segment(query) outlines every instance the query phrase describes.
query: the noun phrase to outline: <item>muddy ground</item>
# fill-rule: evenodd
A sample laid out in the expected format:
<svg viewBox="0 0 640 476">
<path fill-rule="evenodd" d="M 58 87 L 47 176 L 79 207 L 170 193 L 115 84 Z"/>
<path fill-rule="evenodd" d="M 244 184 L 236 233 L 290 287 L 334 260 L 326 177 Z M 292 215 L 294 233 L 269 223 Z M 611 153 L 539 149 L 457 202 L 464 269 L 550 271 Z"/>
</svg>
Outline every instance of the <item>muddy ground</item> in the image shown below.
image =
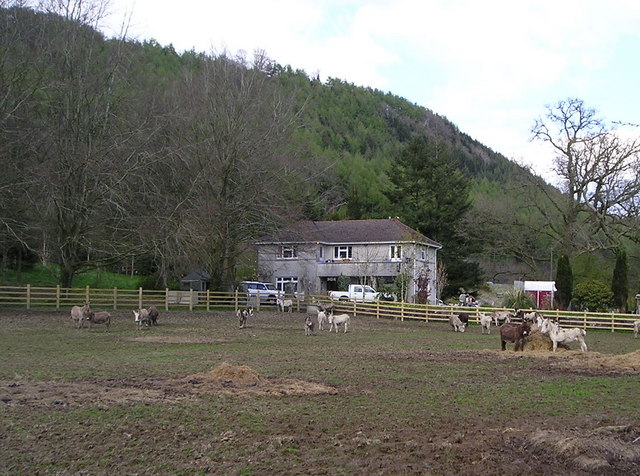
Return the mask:
<svg viewBox="0 0 640 476">
<path fill-rule="evenodd" d="M 305 399 L 326 412 L 340 412 L 341 400 L 376 394 L 376 381 L 361 381 L 361 375 L 347 385 L 323 382 L 316 375 L 308 379 L 263 376 L 249 366 L 222 362 L 211 370 L 172 377 L 32 380 L 19 377 L 0 379 L 0 410 L 3 422 L 0 432 L 2 444 L 0 468 L 4 474 L 107 474 L 113 471 L 130 474 L 513 474 L 640 475 L 640 408 L 635 414 L 638 418 L 617 418 L 615 412 L 602 411 L 599 416 L 554 414 L 552 407 L 548 415 L 496 411 L 459 419 L 448 413 L 431 415 L 427 432 L 422 425 L 394 425 L 393 418 L 380 416 L 381 423 L 366 420 L 354 425 L 345 414 L 341 431 L 335 431 L 336 423 L 322 423 L 323 413 L 307 409 Z M 549 377 L 604 377 L 623 381 L 640 376 L 640 350 L 622 354 L 584 353 L 568 350 L 553 353 L 542 351 L 518 353 L 493 349 L 396 351 L 367 348 L 359 349 L 358 359 L 390 363 L 410 360 L 433 365 L 453 361 L 460 364 L 482 361 L 488 366 L 515 365 L 527 360 L 526 379 L 542 381 Z M 78 423 L 66 421 L 64 415 L 99 409 L 104 412 L 141 406 L 149 408 L 197 408 L 214 399 L 222 420 L 236 416 L 235 410 L 224 405 L 247 405 L 273 412 L 257 431 L 235 426 L 203 436 L 198 430 L 185 430 L 179 421 L 174 422 L 183 438 L 190 440 L 189 460 L 167 449 L 176 443 L 176 432 L 151 420 L 146 431 L 152 431 L 157 458 L 170 460 L 160 465 L 126 453 L 131 439 L 148 439 L 132 421 L 112 432 L 115 423 L 90 425 L 84 430 L 68 431 Z M 117 339 L 134 344 L 159 346 L 202 345 L 220 346 L 236 344 L 235 330 L 210 336 L 174 331 L 185 323 L 180 322 L 172 332 L 125 333 Z M 94 467 L 72 461 L 89 439 L 92 452 L 97 438 L 113 452 L 122 453 L 121 464 L 115 456 Z M 308 410 L 307 422 L 301 426 L 279 415 L 270 402 L 287 402 Z M 253 336 L 288 319 L 274 313 L 262 327 L 258 318 L 246 330 Z M 16 318 L 4 316 L 3 324 L 34 318 L 33 312 Z M 404 323 L 386 324 L 385 330 L 394 331 Z M 56 434 L 56 425 L 67 429 L 65 435 Z M 639 396 L 627 403 L 638 408 Z M 36 466 L 37 460 L 50 461 L 48 465 Z M 233 317 L 224 315 L 230 330 Z M 32 431 L 17 427 L 33 424 Z M 63 463 L 55 464 L 55 453 Z M 334 414 L 329 419 L 341 420 Z"/>
</svg>

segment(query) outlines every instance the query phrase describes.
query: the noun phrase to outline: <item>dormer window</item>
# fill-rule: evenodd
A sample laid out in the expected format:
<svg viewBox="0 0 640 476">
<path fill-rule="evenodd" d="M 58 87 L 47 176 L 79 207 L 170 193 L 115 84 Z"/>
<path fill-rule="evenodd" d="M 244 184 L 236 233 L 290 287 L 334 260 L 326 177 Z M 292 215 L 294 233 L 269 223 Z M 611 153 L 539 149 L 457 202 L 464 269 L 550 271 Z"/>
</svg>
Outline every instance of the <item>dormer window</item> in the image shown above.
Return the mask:
<svg viewBox="0 0 640 476">
<path fill-rule="evenodd" d="M 390 248 L 390 260 L 393 261 L 401 261 L 402 259 L 402 246 L 400 245 L 391 245 Z"/>
<path fill-rule="evenodd" d="M 297 258 L 297 251 L 295 246 L 287 245 L 282 245 L 281 248 L 280 253 L 280 257 L 284 259 L 290 259 Z"/>
</svg>

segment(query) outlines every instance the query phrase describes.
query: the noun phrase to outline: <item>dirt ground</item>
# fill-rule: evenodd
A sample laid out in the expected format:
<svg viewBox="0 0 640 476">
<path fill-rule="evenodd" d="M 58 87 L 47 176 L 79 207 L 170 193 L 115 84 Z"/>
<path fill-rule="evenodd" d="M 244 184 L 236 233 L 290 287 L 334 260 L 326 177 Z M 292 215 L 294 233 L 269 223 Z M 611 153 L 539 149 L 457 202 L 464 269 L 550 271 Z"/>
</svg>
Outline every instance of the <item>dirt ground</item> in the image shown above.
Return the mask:
<svg viewBox="0 0 640 476">
<path fill-rule="evenodd" d="M 351 458 L 352 474 L 465 474 L 472 475 L 499 474 L 640 475 L 640 419 L 626 424 L 595 424 L 586 417 L 582 420 L 553 417 L 541 428 L 540 422 L 530 422 L 525 418 L 497 412 L 489 423 L 480 414 L 476 421 L 468 421 L 462 426 L 456 420 L 438 419 L 426 438 L 407 430 L 398 429 L 392 434 L 370 434 L 365 428 L 352 433 L 332 436 L 328 443 L 344 452 L 346 459 Z M 328 384 L 288 378 L 265 378 L 249 367 L 231 365 L 225 362 L 207 372 L 190 374 L 177 378 L 153 378 L 68 381 L 29 381 L 18 378 L 0 380 L 0 409 L 19 409 L 21 413 L 37 412 L 45 408 L 75 408 L 156 403 L 192 402 L 213 395 L 237 396 L 249 399 L 255 396 L 279 398 L 287 396 L 340 396 L 342 389 Z M 616 355 L 562 351 L 557 352 L 533 351 L 519 353 L 494 350 L 468 350 L 446 353 L 425 351 L 411 357 L 435 362 L 445 359 L 474 362 L 482 360 L 490 364 L 515 359 L 534 358 L 536 363 L 529 369 L 532 380 L 551 372 L 564 375 L 603 376 L 640 376 L 640 350 L 626 354 Z M 169 336 L 141 335 L 127 338 L 134 342 L 160 344 L 225 343 L 229 339 L 198 336 Z M 282 439 L 270 442 L 271 447 L 307 442 L 310 436 L 303 427 L 298 434 L 294 427 L 289 427 Z M 307 473 L 301 468 L 290 474 L 335 474 L 331 470 L 311 471 Z M 236 439 L 236 434 L 220 435 L 220 442 Z M 384 359 L 403 359 L 402 353 L 387 354 Z M 208 472 L 205 467 L 204 473 L 228 474 L 223 467 Z M 0 441 L 7 439 L 7 429 L 0 431 Z M 259 468 L 254 474 L 270 474 L 266 468 Z M 456 455 L 456 464 L 451 464 L 447 455 Z M 427 462 L 420 465 L 413 462 L 422 458 Z"/>
<path fill-rule="evenodd" d="M 521 422 L 509 418 L 509 425 L 495 420 L 492 427 L 467 425 L 464 431 L 450 431 L 454 424 L 445 424 L 433 432 L 436 436 L 429 439 L 428 444 L 434 453 L 453 451 L 458 455 L 468 455 L 468 466 L 460 474 L 555 474 L 640 475 L 640 423 L 594 427 L 589 432 L 562 426 L 554 430 L 531 428 Z M 289 395 L 339 394 L 333 386 L 293 379 L 266 379 L 247 367 L 230 365 L 225 363 L 209 372 L 189 375 L 176 379 L 115 380 L 108 382 L 50 382 L 0 381 L 0 400 L 5 406 L 20 407 L 22 412 L 37 411 L 37 407 L 100 406 L 107 408 L 113 404 L 136 404 L 154 402 L 170 403 L 198 399 L 204 395 L 221 394 L 245 396 L 262 395 L 276 398 Z M 586 375 L 638 373 L 640 366 L 640 350 L 630 355 L 612 356 L 595 355 L 550 357 L 542 354 L 536 357 L 552 366 L 555 372 L 578 372 Z M 346 443 L 362 448 L 381 446 L 385 443 L 379 438 L 371 438 L 363 434 L 356 434 Z M 514 354 L 503 354 L 496 351 L 481 352 L 494 359 L 519 358 Z M 536 460 L 535 466 L 518 458 L 512 460 L 513 454 L 528 454 Z M 429 467 L 412 469 L 409 474 L 431 474 Z M 303 437 L 294 434 L 288 436 L 293 442 Z M 472 352 L 466 352 L 464 358 L 475 358 Z M 575 468 L 567 473 L 567 468 Z"/>
</svg>

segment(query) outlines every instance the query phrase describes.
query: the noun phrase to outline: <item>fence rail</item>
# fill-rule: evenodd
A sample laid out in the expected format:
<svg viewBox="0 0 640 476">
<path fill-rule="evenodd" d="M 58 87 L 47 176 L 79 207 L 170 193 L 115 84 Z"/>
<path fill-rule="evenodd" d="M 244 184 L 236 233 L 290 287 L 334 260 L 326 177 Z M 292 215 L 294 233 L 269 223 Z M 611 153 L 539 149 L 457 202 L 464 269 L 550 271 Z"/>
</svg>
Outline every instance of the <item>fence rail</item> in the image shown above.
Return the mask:
<svg viewBox="0 0 640 476">
<path fill-rule="evenodd" d="M 249 305 L 257 309 L 275 309 L 274 305 L 238 291 L 232 292 L 156 290 L 145 290 L 141 288 L 134 290 L 111 288 L 113 289 L 85 288 L 38 287 L 27 285 L 25 286 L 0 286 L 0 309 L 68 309 L 72 306 L 89 302 L 94 309 L 107 308 L 115 310 L 120 309 L 135 309 L 152 305 L 167 310 L 236 310 L 241 307 Z M 330 301 L 327 296 L 297 296 L 293 298 L 295 310 L 299 312 L 313 312 L 319 304 L 325 305 L 334 304 L 338 311 L 351 313 L 355 316 L 367 316 L 379 319 L 414 320 L 429 322 L 447 322 L 450 316 L 464 312 L 468 313 L 471 322 L 479 323 L 479 313 L 512 309 L 481 307 L 436 306 L 398 302 L 356 302 Z M 632 331 L 634 321 L 640 318 L 637 314 L 579 312 L 551 310 L 543 310 L 545 317 L 558 318 L 563 327 L 577 327 L 614 331 Z"/>
</svg>

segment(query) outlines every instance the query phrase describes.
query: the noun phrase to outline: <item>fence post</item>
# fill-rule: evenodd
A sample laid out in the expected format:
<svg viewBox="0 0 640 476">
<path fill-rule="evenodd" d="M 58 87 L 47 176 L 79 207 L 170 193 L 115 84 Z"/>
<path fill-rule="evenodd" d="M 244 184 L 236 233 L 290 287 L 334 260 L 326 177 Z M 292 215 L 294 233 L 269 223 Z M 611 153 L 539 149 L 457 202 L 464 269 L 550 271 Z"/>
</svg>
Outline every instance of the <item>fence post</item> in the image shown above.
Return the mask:
<svg viewBox="0 0 640 476">
<path fill-rule="evenodd" d="M 168 311 L 169 309 L 169 288 L 165 288 L 165 311 Z"/>
<path fill-rule="evenodd" d="M 584 312 L 583 313 L 583 328 L 586 329 L 587 315 L 586 311 Z"/>
<path fill-rule="evenodd" d="M 237 312 L 238 308 L 239 301 L 238 290 L 238 289 L 235 290 L 234 301 L 234 311 Z"/>
<path fill-rule="evenodd" d="M 27 284 L 26 293 L 26 308 L 29 309 L 30 309 L 31 305 L 30 303 L 31 293 L 31 285 L 29 284 Z"/>
<path fill-rule="evenodd" d="M 353 305 L 353 312 L 355 318 L 357 315 L 357 303 L 354 298 Z"/>
<path fill-rule="evenodd" d="M 404 301 L 401 301 L 401 321 L 404 321 L 404 317 L 405 303 Z"/>
<path fill-rule="evenodd" d="M 138 309 L 142 309 L 143 307 L 143 291 L 142 287 L 139 287 L 138 290 Z"/>
<path fill-rule="evenodd" d="M 379 298 L 376 302 L 376 319 L 380 319 L 380 303 Z"/>
<path fill-rule="evenodd" d="M 60 308 L 60 294 L 61 296 L 60 289 L 60 285 L 56 285 L 56 310 L 59 310 Z"/>
<path fill-rule="evenodd" d="M 85 289 L 85 302 L 89 303 L 90 301 L 90 287 L 87 285 Z"/>
<path fill-rule="evenodd" d="M 206 292 L 206 309 L 208 313 L 210 310 L 210 289 L 207 289 Z"/>
<path fill-rule="evenodd" d="M 615 325 L 614 312 L 611 312 L 611 332 L 613 333 L 615 330 Z"/>
<path fill-rule="evenodd" d="M 429 303 L 425 304 L 425 322 L 429 322 Z"/>
<path fill-rule="evenodd" d="M 114 287 L 113 290 L 113 309 L 116 310 L 117 308 L 117 287 Z"/>
</svg>

